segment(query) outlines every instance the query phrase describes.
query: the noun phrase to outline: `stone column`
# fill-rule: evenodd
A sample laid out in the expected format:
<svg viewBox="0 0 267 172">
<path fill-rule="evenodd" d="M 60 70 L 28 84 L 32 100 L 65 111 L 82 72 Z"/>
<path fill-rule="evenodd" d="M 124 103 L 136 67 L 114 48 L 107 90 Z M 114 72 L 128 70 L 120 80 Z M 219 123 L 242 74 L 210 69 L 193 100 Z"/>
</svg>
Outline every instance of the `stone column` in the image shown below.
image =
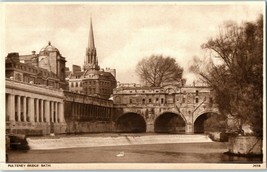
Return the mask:
<svg viewBox="0 0 267 172">
<path fill-rule="evenodd" d="M 194 129 L 192 124 L 193 123 L 190 122 L 186 123 L 185 129 L 185 133 L 188 134 L 193 134 L 194 133 Z"/>
<path fill-rule="evenodd" d="M 58 102 L 55 102 L 55 123 L 59 122 L 58 121 Z"/>
<path fill-rule="evenodd" d="M 25 122 L 27 119 L 27 97 L 23 97 L 23 121 Z"/>
<path fill-rule="evenodd" d="M 34 122 L 34 99 L 30 97 L 29 100 L 28 104 L 28 108 L 29 122 Z"/>
<path fill-rule="evenodd" d="M 36 107 L 36 113 L 35 111 L 36 118 L 36 122 L 40 122 L 39 119 L 39 99 L 36 99 L 36 105 L 35 103 Z"/>
<path fill-rule="evenodd" d="M 75 115 L 74 111 L 75 113 L 74 108 L 74 102 L 72 102 L 71 105 L 71 116 L 73 120 L 74 118 L 74 113 Z"/>
<path fill-rule="evenodd" d="M 77 110 L 78 120 L 80 117 L 81 112 L 80 108 L 80 104 L 76 104 L 78 105 L 78 112 Z"/>
<path fill-rule="evenodd" d="M 40 99 L 40 122 L 43 122 L 43 114 L 44 116 L 43 112 L 44 110 L 43 105 L 44 107 L 43 101 L 45 100 Z"/>
<path fill-rule="evenodd" d="M 80 120 L 79 119 L 80 113 L 80 108 L 79 110 L 80 107 L 78 102 L 76 108 L 77 108 L 76 111 L 76 119 Z"/>
<path fill-rule="evenodd" d="M 146 132 L 149 133 L 154 132 L 154 122 L 150 121 L 147 121 L 146 124 Z"/>
<path fill-rule="evenodd" d="M 52 100 L 51 105 L 51 122 L 54 122 L 54 102 Z"/>
<path fill-rule="evenodd" d="M 17 96 L 17 110 L 18 120 L 20 123 L 21 119 L 21 97 L 19 96 Z"/>
<path fill-rule="evenodd" d="M 9 121 L 15 121 L 15 96 L 11 94 L 8 94 L 7 109 L 7 113 L 9 117 Z"/>
<path fill-rule="evenodd" d="M 46 100 L 45 101 L 45 116 L 46 122 L 50 122 L 50 101 Z"/>
<path fill-rule="evenodd" d="M 59 122 L 64 122 L 65 121 L 64 118 L 64 112 L 63 103 L 59 103 L 59 108 L 58 106 L 59 110 Z"/>
</svg>

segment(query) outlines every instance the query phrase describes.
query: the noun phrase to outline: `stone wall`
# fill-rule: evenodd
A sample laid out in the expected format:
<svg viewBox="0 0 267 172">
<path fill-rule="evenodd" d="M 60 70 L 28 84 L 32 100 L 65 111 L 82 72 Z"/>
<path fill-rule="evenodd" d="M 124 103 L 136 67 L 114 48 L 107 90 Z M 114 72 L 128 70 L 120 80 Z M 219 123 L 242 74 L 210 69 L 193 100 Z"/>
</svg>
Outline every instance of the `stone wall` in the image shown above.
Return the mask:
<svg viewBox="0 0 267 172">
<path fill-rule="evenodd" d="M 229 140 L 229 152 L 234 154 L 245 155 L 250 155 L 248 154 L 257 155 L 262 154 L 262 139 L 254 136 L 239 136 L 235 137 L 230 137 Z"/>
<path fill-rule="evenodd" d="M 89 133 L 103 133 L 114 132 L 115 130 L 115 128 L 113 122 L 107 121 L 101 121 L 87 122 L 76 121 L 72 122 L 68 122 L 67 128 L 66 131 L 68 134 Z"/>
</svg>

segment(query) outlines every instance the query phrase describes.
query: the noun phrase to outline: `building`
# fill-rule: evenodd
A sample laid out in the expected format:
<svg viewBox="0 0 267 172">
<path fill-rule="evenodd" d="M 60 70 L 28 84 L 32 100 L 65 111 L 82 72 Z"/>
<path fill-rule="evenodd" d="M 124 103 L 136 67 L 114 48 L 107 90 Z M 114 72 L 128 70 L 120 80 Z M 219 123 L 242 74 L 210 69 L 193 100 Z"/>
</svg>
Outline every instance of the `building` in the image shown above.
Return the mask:
<svg viewBox="0 0 267 172">
<path fill-rule="evenodd" d="M 69 83 L 69 90 L 73 92 L 80 93 L 88 95 L 102 98 L 109 99 L 112 93 L 113 93 L 113 89 L 116 88 L 116 70 L 114 69 L 106 68 L 106 70 L 100 68 L 98 64 L 98 60 L 97 53 L 94 40 L 93 28 L 92 23 L 92 19 L 90 22 L 90 27 L 88 43 L 88 48 L 87 46 L 84 62 L 83 70 L 81 70 L 81 67 L 74 65 L 71 72 L 68 72 L 68 75 L 66 79 Z"/>
<path fill-rule="evenodd" d="M 66 125 L 64 117 L 64 108 L 63 101 L 64 95 L 62 90 L 51 87 L 43 86 L 43 85 L 24 82 L 17 80 L 6 78 L 6 97 L 5 95 L 6 103 L 6 129 L 7 133 L 19 134 L 34 135 L 46 135 L 52 133 L 65 133 L 66 129 Z"/>
<path fill-rule="evenodd" d="M 29 83 L 47 86 L 55 88 L 59 88 L 66 89 L 67 84 L 65 80 L 65 61 L 66 63 L 65 57 L 61 56 L 60 52 L 49 42 L 48 45 L 41 49 L 40 53 L 36 55 L 35 51 L 29 55 L 24 55 L 20 56 L 19 53 L 9 53 L 6 59 L 5 65 L 6 67 L 6 78 L 15 79 L 13 80 Z"/>
<path fill-rule="evenodd" d="M 67 84 L 65 80 L 65 58 L 60 53 L 58 49 L 52 46 L 50 42 L 37 54 L 34 50 L 31 55 L 19 55 L 19 53 L 9 53 L 5 59 L 6 73 L 6 129 L 8 133 L 24 134 L 29 135 L 44 135 L 52 133 L 65 133 L 66 129 L 66 125 L 64 117 L 64 111 L 63 100 L 64 98 L 63 89 L 66 89 Z"/>
</svg>

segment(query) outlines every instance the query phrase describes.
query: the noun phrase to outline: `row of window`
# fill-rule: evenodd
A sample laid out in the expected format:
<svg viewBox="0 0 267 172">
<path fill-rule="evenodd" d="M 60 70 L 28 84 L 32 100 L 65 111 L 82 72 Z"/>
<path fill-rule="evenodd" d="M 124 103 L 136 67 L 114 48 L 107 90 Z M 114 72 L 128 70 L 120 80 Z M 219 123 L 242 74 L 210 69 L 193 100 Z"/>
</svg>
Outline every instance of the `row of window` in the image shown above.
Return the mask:
<svg viewBox="0 0 267 172">
<path fill-rule="evenodd" d="M 83 82 L 83 86 L 84 85 L 95 85 L 96 83 L 96 81 L 85 81 L 87 82 Z M 81 84 L 82 84 L 82 83 L 81 83 Z"/>
<path fill-rule="evenodd" d="M 162 104 L 169 103 L 174 103 L 173 100 L 174 99 L 169 99 L 168 101 L 163 98 L 159 99 L 160 98 L 155 98 L 154 102 L 153 101 L 153 99 L 152 98 L 148 98 L 148 99 L 143 98 L 142 100 L 142 104 L 151 103 L 157 103 L 158 105 L 158 103 Z M 130 97 L 129 102 L 131 104 L 137 103 L 136 102 L 136 100 L 135 99 L 131 99 Z M 213 99 L 211 96 L 209 99 L 209 103 L 213 104 L 211 103 L 213 103 Z M 186 103 L 186 99 L 184 96 L 182 99 L 182 103 Z M 195 98 L 195 103 L 199 103 L 199 98 Z M 120 99 L 116 98 L 118 99 L 114 99 L 116 100 L 116 103 L 120 103 Z M 179 99 L 176 100 L 179 101 Z"/>
<path fill-rule="evenodd" d="M 17 73 L 13 76 L 16 76 L 13 78 L 17 81 L 19 81 L 23 82 L 21 81 L 28 83 L 36 84 L 41 85 L 41 84 L 44 85 L 51 86 L 55 88 L 58 88 L 59 87 L 59 83 L 56 82 L 51 80 L 37 79 L 33 77 L 29 76 L 24 76 L 20 73 Z"/>
<path fill-rule="evenodd" d="M 27 66 L 22 65 L 18 65 L 18 64 L 14 66 L 15 68 L 19 69 L 30 72 L 36 73 L 39 71 L 37 70 Z"/>
<path fill-rule="evenodd" d="M 95 94 L 96 92 L 96 88 L 88 88 L 85 90 L 85 94 Z"/>
<path fill-rule="evenodd" d="M 78 82 L 69 82 L 69 86 L 72 87 L 79 87 L 79 84 Z M 80 85 L 81 87 L 82 85 L 83 84 Z"/>
<path fill-rule="evenodd" d="M 83 85 L 86 86 L 87 85 L 85 81 L 84 84 L 81 82 L 69 82 L 69 86 L 72 87 L 82 87 Z M 95 85 L 96 83 L 96 81 L 90 81 L 89 80 L 88 85 L 92 85 L 90 84 Z"/>
<path fill-rule="evenodd" d="M 46 71 L 35 69 L 31 67 L 25 65 L 21 65 L 17 64 L 13 66 L 17 69 L 20 69 L 24 71 L 35 73 L 36 73 L 40 72 L 41 74 L 41 75 L 45 76 L 49 76 L 56 77 L 55 73 L 54 75 L 49 73 L 50 72 Z M 7 64 L 7 67 L 13 67 L 12 63 L 11 65 Z"/>
<path fill-rule="evenodd" d="M 137 93 L 138 91 L 137 90 L 133 91 L 131 91 L 133 90 L 129 91 L 129 93 Z M 163 92 L 165 91 L 163 90 L 159 90 L 161 91 L 157 90 L 155 91 L 156 93 Z M 197 89 L 195 92 L 196 96 L 200 95 L 199 94 L 199 92 Z M 144 91 L 143 89 L 142 93 L 146 93 L 145 89 Z M 150 91 L 146 91 L 149 92 L 154 92 L 152 90 L 148 90 Z M 185 94 L 186 94 L 186 91 L 182 92 Z"/>
</svg>

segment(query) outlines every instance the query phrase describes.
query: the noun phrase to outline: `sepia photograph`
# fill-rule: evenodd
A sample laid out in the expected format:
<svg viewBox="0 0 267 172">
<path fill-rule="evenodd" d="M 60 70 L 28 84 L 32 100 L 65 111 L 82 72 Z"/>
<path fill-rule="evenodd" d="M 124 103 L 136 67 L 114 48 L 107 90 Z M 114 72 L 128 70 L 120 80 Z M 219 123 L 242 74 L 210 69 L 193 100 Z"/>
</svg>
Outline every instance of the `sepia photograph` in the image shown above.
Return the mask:
<svg viewBox="0 0 267 172">
<path fill-rule="evenodd" d="M 266 169 L 266 88 L 265 29 L 265 1 L 221 1 L 180 2 L 175 2 L 0 2 L 1 46 L 1 98 L 0 103 L 1 113 L 0 165 L 2 170 L 60 170 L 87 169 L 123 170 L 146 169 L 155 170 L 170 169 L 174 170 L 185 169 Z"/>
</svg>

